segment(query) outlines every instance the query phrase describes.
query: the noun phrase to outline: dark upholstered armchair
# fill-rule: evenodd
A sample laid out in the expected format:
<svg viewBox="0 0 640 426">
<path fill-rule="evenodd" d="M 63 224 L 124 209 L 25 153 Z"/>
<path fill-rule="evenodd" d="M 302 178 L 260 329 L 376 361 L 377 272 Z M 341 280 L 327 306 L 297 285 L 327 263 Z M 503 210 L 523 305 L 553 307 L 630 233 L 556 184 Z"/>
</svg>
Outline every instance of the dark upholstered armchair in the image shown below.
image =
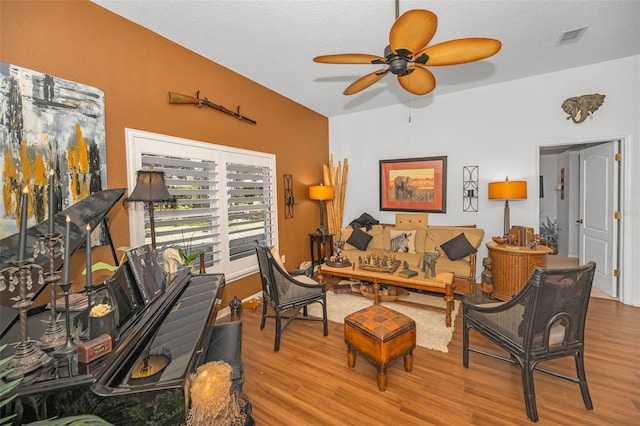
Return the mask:
<svg viewBox="0 0 640 426">
<path fill-rule="evenodd" d="M 276 324 L 274 351 L 279 351 L 281 334 L 292 320 L 323 321 L 324 336 L 328 335 L 327 311 L 326 306 L 326 285 L 319 283 L 307 276 L 303 275 L 292 276 L 278 264 L 268 248 L 256 244 L 256 251 L 258 259 L 264 297 L 262 318 L 260 328 L 264 329 L 266 318 L 275 318 Z M 307 307 L 313 303 L 321 303 L 323 314 L 322 318 L 308 316 Z M 270 306 L 274 313 L 268 313 L 268 306 Z M 302 316 L 298 315 L 302 308 Z M 283 326 L 282 319 L 286 320 Z"/>
<path fill-rule="evenodd" d="M 495 305 L 473 305 L 467 300 L 463 300 L 463 366 L 468 367 L 470 351 L 520 365 L 521 370 L 527 417 L 535 423 L 538 419 L 533 378 L 534 369 L 579 384 L 585 406 L 589 410 L 593 408 L 585 374 L 583 353 L 584 349 L 584 333 L 585 321 L 596 264 L 591 261 L 584 266 L 568 269 L 548 269 L 536 268 L 525 287 L 509 301 Z M 576 364 L 577 378 L 539 367 L 540 362 L 573 355 Z M 469 346 L 469 329 L 473 329 L 509 353 L 510 358 L 477 349 Z"/>
</svg>

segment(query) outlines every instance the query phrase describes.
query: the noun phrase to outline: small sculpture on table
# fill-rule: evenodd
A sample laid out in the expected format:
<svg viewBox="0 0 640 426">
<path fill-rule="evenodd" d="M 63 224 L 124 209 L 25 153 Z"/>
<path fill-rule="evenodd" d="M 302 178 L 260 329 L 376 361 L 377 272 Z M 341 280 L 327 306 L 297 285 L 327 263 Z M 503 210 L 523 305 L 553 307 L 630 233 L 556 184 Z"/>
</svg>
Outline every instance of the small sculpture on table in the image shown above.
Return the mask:
<svg viewBox="0 0 640 426">
<path fill-rule="evenodd" d="M 235 321 L 236 319 L 240 320 L 242 311 L 242 303 L 238 297 L 234 295 L 234 298 L 230 301 L 229 305 L 231 314 L 231 321 Z"/>
<path fill-rule="evenodd" d="M 481 288 L 483 293 L 488 295 L 494 292 L 492 281 L 493 281 L 492 270 L 492 259 L 489 257 L 485 257 L 483 260 L 484 269 L 481 275 Z"/>
<path fill-rule="evenodd" d="M 182 260 L 177 249 L 169 247 L 164 250 L 162 254 L 163 264 L 165 273 L 172 275 L 176 273 L 178 265 L 182 265 Z"/>
<path fill-rule="evenodd" d="M 342 236 L 339 241 L 334 244 L 334 249 L 335 255 L 330 258 L 326 263 L 328 266 L 335 267 L 346 267 L 351 266 L 351 263 L 347 257 L 343 253 L 345 241 Z"/>
<path fill-rule="evenodd" d="M 436 265 L 437 259 L 442 255 L 437 249 L 436 252 L 428 252 L 424 253 L 423 258 L 423 265 L 422 269 L 425 278 L 429 278 L 429 271 L 431 271 L 431 277 L 436 277 Z"/>
</svg>

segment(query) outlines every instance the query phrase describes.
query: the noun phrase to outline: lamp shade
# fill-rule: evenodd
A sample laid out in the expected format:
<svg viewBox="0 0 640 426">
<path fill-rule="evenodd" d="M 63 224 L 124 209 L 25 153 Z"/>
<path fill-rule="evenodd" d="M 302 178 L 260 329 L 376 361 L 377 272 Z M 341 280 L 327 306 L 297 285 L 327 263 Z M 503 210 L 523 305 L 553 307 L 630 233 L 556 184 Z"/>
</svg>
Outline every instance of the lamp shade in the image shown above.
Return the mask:
<svg viewBox="0 0 640 426">
<path fill-rule="evenodd" d="M 491 199 L 504 200 L 523 199 L 527 198 L 527 181 L 511 181 L 507 180 L 500 182 L 492 182 L 488 184 L 488 198 Z"/>
<path fill-rule="evenodd" d="M 137 173 L 137 182 L 133 191 L 126 200 L 128 202 L 166 203 L 175 203 L 176 201 L 174 197 L 167 190 L 164 178 L 164 172 L 160 171 L 144 170 L 139 170 Z"/>
<path fill-rule="evenodd" d="M 332 200 L 334 197 L 334 187 L 332 186 L 316 185 L 309 188 L 309 199 L 314 200 Z"/>
</svg>

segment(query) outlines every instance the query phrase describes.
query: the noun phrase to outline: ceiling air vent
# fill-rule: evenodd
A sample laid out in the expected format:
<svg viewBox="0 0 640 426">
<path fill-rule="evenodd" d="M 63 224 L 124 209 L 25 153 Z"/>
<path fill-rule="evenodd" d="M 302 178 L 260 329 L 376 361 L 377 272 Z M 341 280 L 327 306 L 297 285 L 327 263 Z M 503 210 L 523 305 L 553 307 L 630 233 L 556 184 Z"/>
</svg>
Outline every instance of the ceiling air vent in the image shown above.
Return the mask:
<svg viewBox="0 0 640 426">
<path fill-rule="evenodd" d="M 558 42 L 558 45 L 562 45 L 579 41 L 582 36 L 588 27 L 583 27 L 581 28 L 565 31 L 562 33 Z"/>
</svg>

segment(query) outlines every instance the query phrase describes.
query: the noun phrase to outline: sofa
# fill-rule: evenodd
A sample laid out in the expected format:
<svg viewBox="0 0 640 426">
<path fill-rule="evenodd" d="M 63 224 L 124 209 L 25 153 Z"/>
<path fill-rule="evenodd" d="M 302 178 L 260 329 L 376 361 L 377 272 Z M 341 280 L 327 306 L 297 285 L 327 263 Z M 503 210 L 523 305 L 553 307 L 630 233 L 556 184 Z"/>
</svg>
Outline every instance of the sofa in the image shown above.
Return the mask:
<svg viewBox="0 0 640 426">
<path fill-rule="evenodd" d="M 409 268 L 423 273 L 423 257 L 425 253 L 433 253 L 440 252 L 440 256 L 436 261 L 436 272 L 453 272 L 457 280 L 462 280 L 476 284 L 476 253 L 484 237 L 484 230 L 473 226 L 428 226 L 428 213 L 396 213 L 396 224 L 381 224 L 371 225 L 369 229 L 365 227 L 349 227 L 341 229 L 341 237 L 344 241 L 343 253 L 348 259 L 357 264 L 360 257 L 364 257 L 368 253 L 393 254 L 400 262 L 408 261 Z"/>
</svg>

